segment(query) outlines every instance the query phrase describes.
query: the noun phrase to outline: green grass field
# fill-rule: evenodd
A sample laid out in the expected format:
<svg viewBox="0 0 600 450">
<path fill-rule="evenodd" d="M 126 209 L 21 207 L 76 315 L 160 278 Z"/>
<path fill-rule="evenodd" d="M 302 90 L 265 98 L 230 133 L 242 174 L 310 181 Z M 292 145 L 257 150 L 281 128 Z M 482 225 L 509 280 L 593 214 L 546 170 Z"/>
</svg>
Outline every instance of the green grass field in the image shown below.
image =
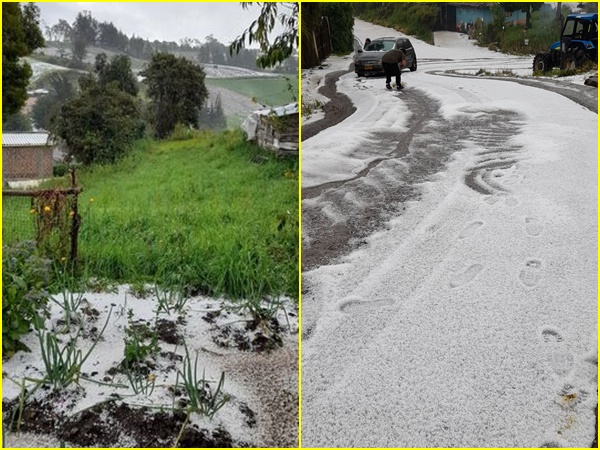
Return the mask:
<svg viewBox="0 0 600 450">
<path fill-rule="evenodd" d="M 256 298 L 268 294 L 285 294 L 298 298 L 298 159 L 279 159 L 244 141 L 241 132 L 225 132 L 220 134 L 207 133 L 191 140 L 141 143 L 132 156 L 113 166 L 95 167 L 78 172 L 78 183 L 84 190 L 80 197 L 79 210 L 82 217 L 79 250 L 79 258 L 86 275 L 123 282 L 156 282 L 214 295 L 224 294 L 232 298 Z M 12 226 L 17 212 L 11 208 L 13 221 L 3 213 L 4 239 L 10 241 L 19 230 Z M 30 214 L 28 206 L 21 214 Z"/>
<path fill-rule="evenodd" d="M 290 75 L 287 79 L 284 77 L 269 77 L 222 79 L 205 79 L 205 84 L 225 88 L 234 91 L 248 97 L 256 99 L 257 101 L 270 106 L 278 106 L 287 104 L 297 100 L 298 96 L 298 80 L 297 76 Z"/>
</svg>

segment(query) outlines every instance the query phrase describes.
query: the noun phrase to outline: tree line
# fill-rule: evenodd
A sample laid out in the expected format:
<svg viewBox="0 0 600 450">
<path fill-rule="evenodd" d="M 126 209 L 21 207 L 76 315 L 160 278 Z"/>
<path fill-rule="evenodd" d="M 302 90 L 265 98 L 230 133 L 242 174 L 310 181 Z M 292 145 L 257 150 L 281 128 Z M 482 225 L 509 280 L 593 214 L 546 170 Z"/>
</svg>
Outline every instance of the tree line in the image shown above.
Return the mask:
<svg viewBox="0 0 600 450">
<path fill-rule="evenodd" d="M 63 79 L 63 74 L 55 72 L 52 80 L 56 88 L 54 93 L 37 101 L 41 105 L 51 104 L 62 88 L 70 98 L 63 102 L 59 101 L 50 108 L 52 113 L 47 120 L 47 125 L 52 134 L 66 143 L 69 155 L 79 162 L 87 165 L 95 163 L 112 163 L 124 156 L 132 147 L 134 142 L 148 134 L 158 139 L 168 138 L 178 126 L 193 128 L 225 128 L 225 120 L 219 97 L 212 103 L 207 103 L 208 93 L 205 84 L 205 74 L 203 68 L 182 57 L 166 53 L 156 53 L 142 74 L 147 100 L 139 97 L 140 87 L 132 71 L 130 58 L 126 55 L 116 55 L 109 59 L 105 54 L 98 54 L 93 71 L 79 78 L 78 89 L 69 92 L 68 82 Z M 36 116 L 34 106 L 34 121 Z"/>
<path fill-rule="evenodd" d="M 102 53 L 96 56 L 93 70 L 82 76 L 75 71 L 53 72 L 48 75 L 49 94 L 37 99 L 32 111 L 32 118 L 37 127 L 46 129 L 65 142 L 70 156 L 82 164 L 111 163 L 119 159 L 131 149 L 134 141 L 149 133 L 159 139 L 167 138 L 178 125 L 195 128 L 224 127 L 225 121 L 220 99 L 207 104 L 208 94 L 205 84 L 205 73 L 202 67 L 185 58 L 166 53 L 155 53 L 142 73 L 146 94 L 144 100 L 139 96 L 140 85 L 132 69 L 130 57 L 126 55 L 115 55 L 111 58 Z M 8 132 L 15 124 L 22 126 L 22 117 L 19 113 L 27 97 L 26 89 L 32 72 L 30 66 L 18 59 L 45 45 L 39 27 L 39 10 L 34 4 L 3 3 L 3 86 L 12 88 L 3 90 L 3 129 Z"/>
<path fill-rule="evenodd" d="M 204 43 L 197 39 L 187 38 L 181 39 L 180 42 L 149 40 L 134 35 L 129 38 L 111 22 L 101 22 L 94 18 L 90 10 L 78 13 L 72 25 L 62 18 L 53 26 L 46 26 L 44 31 L 48 42 L 55 44 L 59 50 L 59 55 L 63 57 L 70 56 L 74 67 L 81 68 L 89 47 L 94 46 L 109 50 L 126 54 L 133 58 L 148 60 L 156 53 L 165 53 L 195 55 L 195 59 L 199 64 L 231 65 L 254 70 L 262 70 L 256 61 L 260 59 L 260 51 L 256 49 L 239 48 L 237 52 L 230 52 L 229 47 L 221 43 L 211 35 L 206 36 Z M 297 64 L 291 59 L 287 58 L 274 68 L 279 72 L 292 73 L 297 70 Z M 71 52 L 69 56 L 68 48 Z"/>
<path fill-rule="evenodd" d="M 110 58 L 103 53 L 97 55 L 92 70 L 82 76 L 76 71 L 53 72 L 48 75 L 49 93 L 37 100 L 32 113 L 33 119 L 38 127 L 46 129 L 66 143 L 69 155 L 84 164 L 111 163 L 128 153 L 137 139 L 150 135 L 158 139 L 168 138 L 178 127 L 201 128 L 223 128 L 225 123 L 220 97 L 209 103 L 203 67 L 184 57 L 164 52 L 154 52 L 145 70 L 140 73 L 145 96 L 140 96 L 140 84 L 132 69 L 130 55 L 118 54 Z M 31 66 L 21 59 L 46 44 L 39 27 L 39 9 L 33 4 L 3 3 L 3 130 L 7 131 L 24 117 L 20 113 L 27 97 L 27 87 L 32 74 Z M 278 65 L 290 56 L 298 46 L 297 33 L 298 3 L 266 3 L 262 4 L 261 16 L 235 42 L 228 51 L 232 55 L 243 50 L 246 41 L 259 43 L 262 54 L 258 64 L 266 68 Z M 91 15 L 83 14 L 81 23 L 73 34 L 79 39 L 92 39 L 93 34 L 89 27 Z M 274 18 L 278 18 L 284 26 L 283 31 L 271 42 L 268 37 L 275 25 Z M 278 8 L 289 8 L 289 13 L 278 13 Z"/>
</svg>

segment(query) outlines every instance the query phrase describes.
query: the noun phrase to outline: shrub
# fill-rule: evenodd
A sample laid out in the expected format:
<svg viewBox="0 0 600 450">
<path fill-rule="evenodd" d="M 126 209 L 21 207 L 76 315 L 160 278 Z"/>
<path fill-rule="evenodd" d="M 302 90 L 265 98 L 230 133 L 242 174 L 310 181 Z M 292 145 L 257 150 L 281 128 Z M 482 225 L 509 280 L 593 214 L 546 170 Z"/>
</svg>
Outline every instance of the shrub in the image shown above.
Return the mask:
<svg viewBox="0 0 600 450">
<path fill-rule="evenodd" d="M 170 136 L 170 139 L 176 141 L 183 141 L 192 139 L 194 137 L 194 133 L 190 126 L 186 125 L 182 123 L 177 123 L 175 126 L 173 131 Z"/>
<path fill-rule="evenodd" d="M 51 270 L 50 261 L 42 258 L 35 253 L 35 242 L 29 241 L 9 246 L 3 246 L 2 269 L 2 345 L 3 357 L 9 357 L 19 350 L 29 351 L 26 345 L 19 341 L 20 337 L 29 332 L 32 325 L 39 327 L 48 315 L 47 307 L 49 296 L 46 290 L 50 279 Z"/>
<path fill-rule="evenodd" d="M 338 54 L 346 54 L 353 51 L 353 28 L 354 22 L 352 5 L 348 3 L 340 3 L 336 2 L 328 3 L 324 2 L 321 4 L 323 16 L 328 16 L 331 33 L 331 38 L 332 52 Z"/>
<path fill-rule="evenodd" d="M 61 163 L 53 166 L 53 176 L 56 177 L 62 177 L 66 175 L 68 173 L 69 167 L 67 164 Z"/>
</svg>

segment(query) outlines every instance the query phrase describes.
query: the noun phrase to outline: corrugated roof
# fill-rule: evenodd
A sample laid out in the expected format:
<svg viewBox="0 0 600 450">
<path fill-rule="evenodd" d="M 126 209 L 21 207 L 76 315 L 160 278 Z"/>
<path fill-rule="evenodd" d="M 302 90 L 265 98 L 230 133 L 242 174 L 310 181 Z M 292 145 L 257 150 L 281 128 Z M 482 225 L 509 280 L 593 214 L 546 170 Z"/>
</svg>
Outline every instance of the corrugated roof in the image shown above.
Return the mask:
<svg viewBox="0 0 600 450">
<path fill-rule="evenodd" d="M 2 147 L 13 147 L 36 146 L 45 146 L 50 145 L 49 140 L 49 133 L 39 132 L 35 133 L 2 133 Z"/>
</svg>

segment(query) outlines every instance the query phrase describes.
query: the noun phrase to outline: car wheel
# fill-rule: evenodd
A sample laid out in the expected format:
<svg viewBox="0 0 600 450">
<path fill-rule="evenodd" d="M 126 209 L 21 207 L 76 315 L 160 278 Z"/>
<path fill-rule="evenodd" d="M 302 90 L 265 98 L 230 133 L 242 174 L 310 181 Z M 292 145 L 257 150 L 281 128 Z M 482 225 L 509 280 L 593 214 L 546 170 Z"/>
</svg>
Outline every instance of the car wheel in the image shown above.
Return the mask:
<svg viewBox="0 0 600 450">
<path fill-rule="evenodd" d="M 363 73 L 357 73 L 357 77 L 362 77 L 366 75 Z"/>
<path fill-rule="evenodd" d="M 415 57 L 413 60 L 413 63 L 411 67 L 410 66 L 410 71 L 414 71 L 413 72 L 417 70 L 417 60 Z"/>
</svg>

